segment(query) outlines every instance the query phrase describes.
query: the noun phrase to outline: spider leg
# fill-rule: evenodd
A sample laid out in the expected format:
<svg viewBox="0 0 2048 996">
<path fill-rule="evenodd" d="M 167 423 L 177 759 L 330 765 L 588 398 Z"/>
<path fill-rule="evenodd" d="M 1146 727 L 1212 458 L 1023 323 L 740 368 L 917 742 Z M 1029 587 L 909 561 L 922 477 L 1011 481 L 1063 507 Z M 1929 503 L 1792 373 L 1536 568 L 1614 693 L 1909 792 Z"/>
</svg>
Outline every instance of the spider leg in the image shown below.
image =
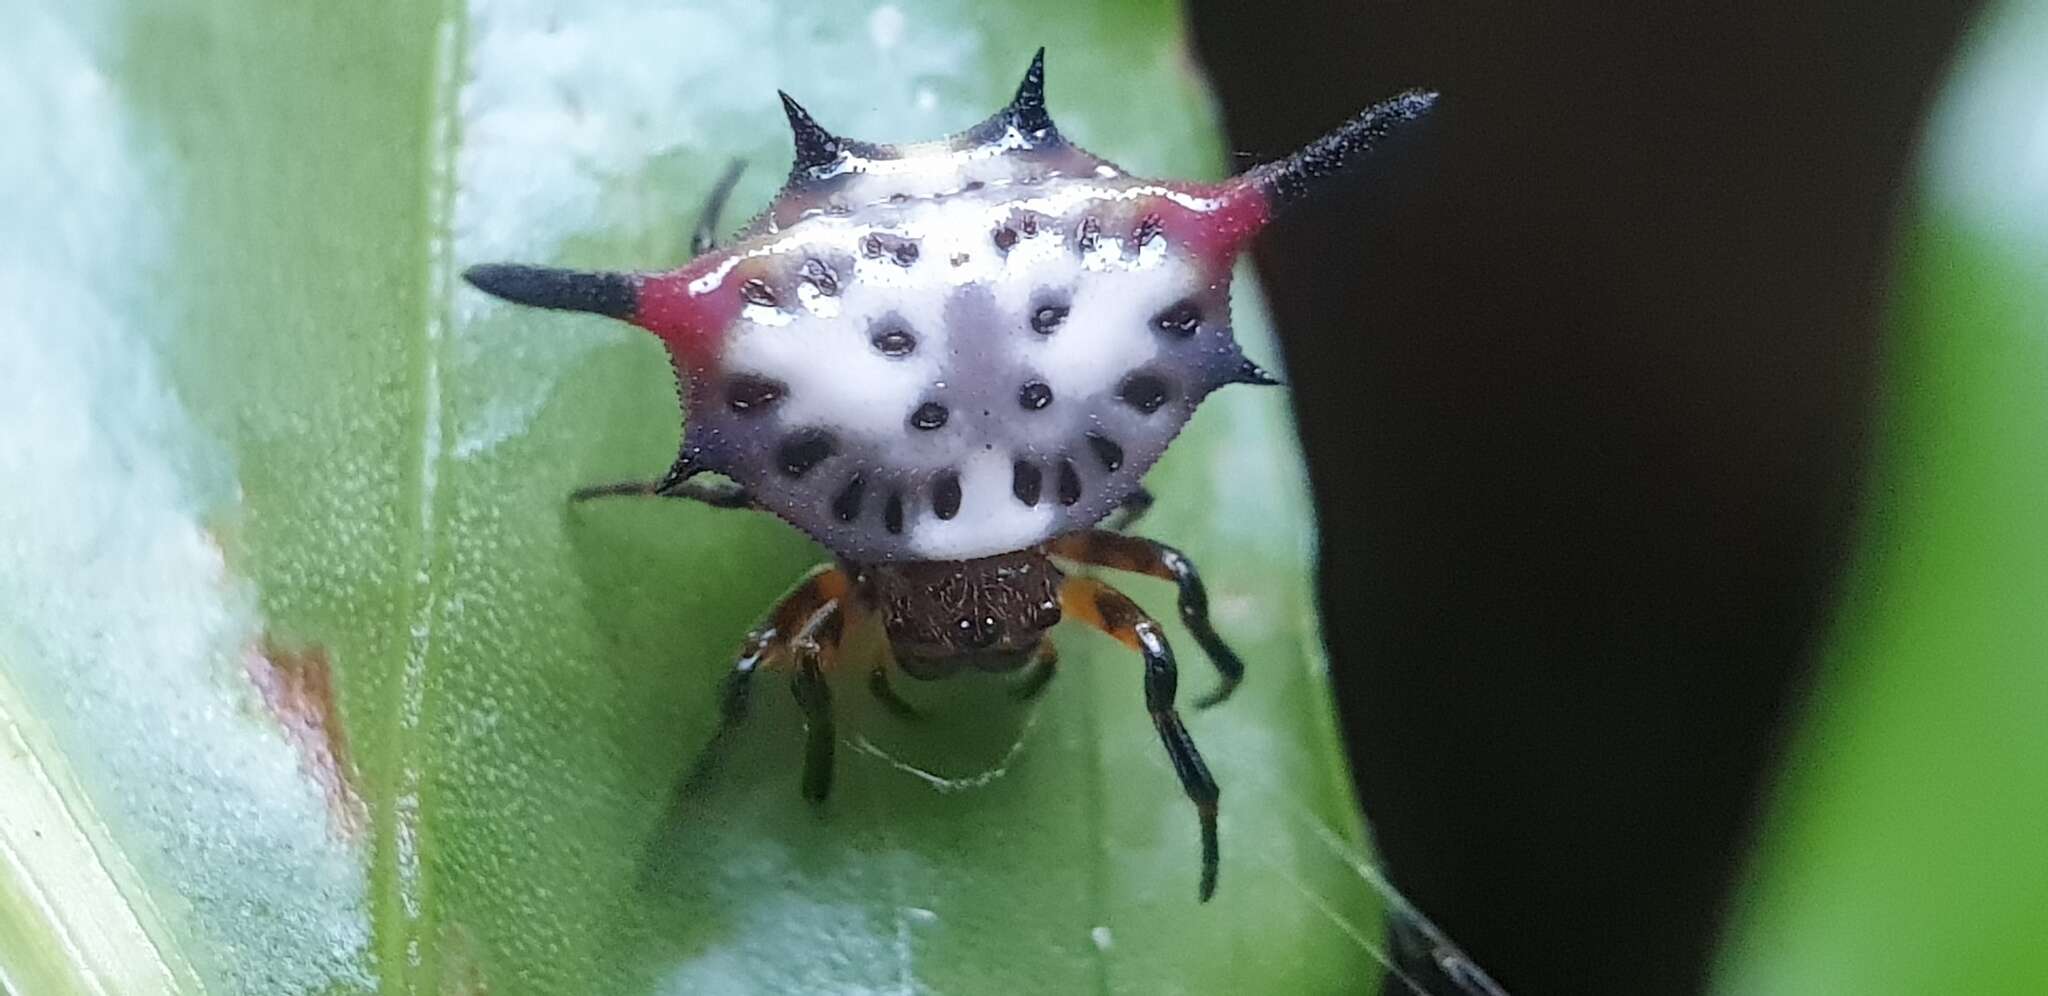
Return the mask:
<svg viewBox="0 0 2048 996">
<path fill-rule="evenodd" d="M 802 781 L 802 794 L 813 803 L 822 803 L 828 796 L 832 787 L 835 732 L 829 687 L 823 676 L 821 644 L 836 647 L 843 630 L 843 616 L 838 600 L 825 604 L 813 614 L 792 642 L 795 670 L 792 681 L 792 691 L 806 718 L 807 736 Z"/>
<path fill-rule="evenodd" d="M 693 257 L 708 251 L 715 245 L 719 217 L 746 164 L 743 159 L 732 159 L 709 192 L 690 241 L 690 252 Z"/>
<path fill-rule="evenodd" d="M 672 475 L 659 480 L 625 481 L 581 488 L 571 494 L 571 501 L 579 502 L 601 497 L 624 496 L 651 496 L 694 500 L 715 508 L 734 509 L 754 507 L 752 495 L 739 485 L 731 482 L 700 482 L 684 479 L 673 479 Z"/>
<path fill-rule="evenodd" d="M 690 478 L 700 470 L 686 454 L 680 454 L 662 478 L 642 481 L 623 481 L 581 488 L 572 493 L 571 500 L 578 502 L 600 497 L 646 495 L 692 499 L 719 508 L 748 508 L 754 505 L 751 494 L 731 483 L 706 485 L 690 483 Z M 715 243 L 720 216 L 746 165 L 745 159 L 733 158 L 709 190 L 690 241 L 690 253 L 693 258 L 711 249 Z"/>
<path fill-rule="evenodd" d="M 744 639 L 739 653 L 721 685 L 719 725 L 699 755 L 683 785 L 683 795 L 694 795 L 717 769 L 735 729 L 749 711 L 752 680 L 759 667 L 779 653 L 796 649 L 796 644 L 813 618 L 827 609 L 835 609 L 850 588 L 849 578 L 834 565 L 821 564 L 800 580 Z"/>
<path fill-rule="evenodd" d="M 1091 530 L 1062 536 L 1049 544 L 1051 554 L 1079 563 L 1138 573 L 1176 582 L 1179 589 L 1179 614 L 1222 678 L 1218 688 L 1196 701 L 1197 708 L 1208 708 L 1228 699 L 1244 678 L 1244 666 L 1241 658 L 1225 643 L 1210 622 L 1207 593 L 1195 565 L 1177 549 L 1155 541 L 1102 530 Z"/>
<path fill-rule="evenodd" d="M 1111 531 L 1122 533 L 1127 532 L 1154 506 L 1155 499 L 1152 493 L 1141 485 L 1135 488 L 1123 498 L 1117 507 L 1114 520 L 1106 527 Z"/>
<path fill-rule="evenodd" d="M 1044 639 L 1034 651 L 1026 675 L 1012 687 L 1011 694 L 1020 701 L 1028 701 L 1042 694 L 1058 671 L 1058 651 L 1051 639 Z"/>
<path fill-rule="evenodd" d="M 718 508 L 748 508 L 754 505 L 751 495 L 735 484 L 692 484 L 689 479 L 700 470 L 686 453 L 680 454 L 662 479 L 618 482 L 582 488 L 572 493 L 571 500 L 578 502 L 600 497 L 632 495 L 648 495 L 693 499 Z M 746 165 L 745 159 L 734 158 L 729 162 L 708 193 L 690 241 L 690 256 L 700 255 L 713 247 L 721 214 Z"/>
<path fill-rule="evenodd" d="M 889 679 L 884 661 L 877 661 L 870 670 L 867 684 L 871 694 L 878 700 L 893 714 L 905 720 L 920 720 L 925 718 L 923 713 L 915 706 L 900 696 Z"/>
<path fill-rule="evenodd" d="M 1142 655 L 1145 664 L 1144 683 L 1146 705 L 1184 791 L 1197 809 L 1201 837 L 1202 865 L 1198 896 L 1204 902 L 1214 894 L 1218 871 L 1217 807 L 1220 791 L 1175 708 L 1177 673 L 1173 655 L 1159 625 L 1123 594 L 1091 577 L 1068 577 L 1059 591 L 1065 617 L 1080 620 L 1111 636 Z"/>
</svg>

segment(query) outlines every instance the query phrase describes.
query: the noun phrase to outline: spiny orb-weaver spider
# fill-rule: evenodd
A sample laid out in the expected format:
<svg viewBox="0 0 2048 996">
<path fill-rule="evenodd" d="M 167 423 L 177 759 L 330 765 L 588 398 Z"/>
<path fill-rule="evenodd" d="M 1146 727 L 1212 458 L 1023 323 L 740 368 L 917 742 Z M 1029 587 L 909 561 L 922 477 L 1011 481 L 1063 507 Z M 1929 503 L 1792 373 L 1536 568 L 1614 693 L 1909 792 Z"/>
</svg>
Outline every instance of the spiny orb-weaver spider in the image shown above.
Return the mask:
<svg viewBox="0 0 2048 996">
<path fill-rule="evenodd" d="M 1242 353 L 1229 328 L 1231 263 L 1276 212 L 1307 197 L 1394 126 L 1426 113 L 1437 95 L 1413 90 L 1370 108 L 1292 155 L 1217 184 L 1140 179 L 1066 141 L 1046 112 L 1042 48 L 1010 103 L 983 122 L 944 141 L 894 147 L 833 136 L 785 93 L 781 99 L 794 135 L 795 161 L 782 192 L 723 249 L 711 242 L 738 163 L 712 189 L 683 267 L 660 273 L 586 272 L 510 264 L 473 266 L 464 276 L 479 289 L 517 304 L 602 314 L 647 328 L 668 348 L 687 412 L 681 451 L 663 478 L 583 488 L 572 498 L 641 494 L 771 511 L 817 539 L 836 559 L 813 570 L 747 635 L 724 688 L 722 731 L 743 718 L 750 678 L 760 666 L 787 666 L 808 726 L 803 794 L 821 802 L 831 787 L 835 734 L 825 674 L 852 628 L 880 622 L 897 666 L 913 679 L 1029 669 L 1015 687 L 1020 698 L 1042 691 L 1057 665 L 1048 631 L 1064 617 L 1098 628 L 1142 655 L 1144 700 L 1174 768 L 1200 819 L 1202 901 L 1216 888 L 1218 788 L 1176 711 L 1176 661 L 1160 626 L 1125 595 L 1096 578 L 1063 574 L 1059 562 L 1142 573 L 1177 583 L 1181 617 L 1222 678 L 1199 708 L 1223 702 L 1241 681 L 1244 665 L 1210 625 L 1204 586 L 1193 564 L 1170 546 L 1096 526 L 1118 508 L 1131 518 L 1152 502 L 1140 481 L 1209 392 L 1228 384 L 1276 383 Z M 877 660 L 868 672 L 868 688 L 894 712 L 914 715 Z"/>
</svg>

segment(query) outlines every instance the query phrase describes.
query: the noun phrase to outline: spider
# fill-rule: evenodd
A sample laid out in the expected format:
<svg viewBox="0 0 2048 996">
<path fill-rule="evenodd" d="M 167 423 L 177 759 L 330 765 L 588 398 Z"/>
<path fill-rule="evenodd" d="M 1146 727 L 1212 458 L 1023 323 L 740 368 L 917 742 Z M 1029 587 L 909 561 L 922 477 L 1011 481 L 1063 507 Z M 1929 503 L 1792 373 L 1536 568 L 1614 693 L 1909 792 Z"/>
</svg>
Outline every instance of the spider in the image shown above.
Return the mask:
<svg viewBox="0 0 2048 996">
<path fill-rule="evenodd" d="M 1021 673 L 1014 691 L 1026 699 L 1047 687 L 1059 660 L 1048 632 L 1064 618 L 1101 630 L 1142 657 L 1144 703 L 1200 824 L 1200 900 L 1216 890 L 1218 787 L 1177 710 L 1177 661 L 1160 624 L 1115 587 L 1068 565 L 1148 574 L 1177 584 L 1181 618 L 1222 679 L 1197 706 L 1221 704 L 1243 680 L 1244 665 L 1211 625 L 1204 585 L 1193 563 L 1169 545 L 1098 526 L 1121 508 L 1125 526 L 1153 501 L 1140 481 L 1209 392 L 1229 384 L 1277 383 L 1242 353 L 1229 328 L 1231 263 L 1276 212 L 1306 199 L 1395 126 L 1425 114 L 1437 95 L 1413 90 L 1370 108 L 1293 154 L 1218 184 L 1140 179 L 1068 142 L 1047 113 L 1041 48 L 1010 103 L 976 126 L 941 141 L 892 147 L 831 134 L 785 93 L 780 96 L 794 137 L 794 162 L 783 190 L 728 246 L 713 245 L 720 212 L 740 174 L 737 162 L 713 186 L 681 268 L 655 273 L 590 272 L 511 264 L 476 265 L 464 274 L 476 288 L 514 303 L 621 318 L 655 333 L 669 350 L 687 416 L 680 453 L 663 477 L 579 489 L 572 500 L 637 494 L 772 512 L 810 535 L 834 555 L 794 586 L 745 638 L 723 689 L 721 734 L 743 718 L 756 671 L 786 667 L 808 726 L 802 794 L 821 802 L 831 790 L 835 736 L 828 673 L 851 629 L 879 623 L 893 658 L 870 663 L 866 685 L 892 712 L 916 714 L 891 685 L 890 664 L 912 679 L 933 680 L 968 671 Z"/>
</svg>

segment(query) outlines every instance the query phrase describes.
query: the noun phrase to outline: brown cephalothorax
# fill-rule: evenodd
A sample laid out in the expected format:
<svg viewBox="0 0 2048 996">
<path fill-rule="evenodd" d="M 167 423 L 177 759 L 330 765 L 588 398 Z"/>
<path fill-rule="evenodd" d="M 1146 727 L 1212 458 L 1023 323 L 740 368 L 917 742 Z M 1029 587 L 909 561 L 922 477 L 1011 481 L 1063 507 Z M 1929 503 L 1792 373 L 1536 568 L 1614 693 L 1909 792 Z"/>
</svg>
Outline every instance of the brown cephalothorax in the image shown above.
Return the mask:
<svg viewBox="0 0 2048 996">
<path fill-rule="evenodd" d="M 1064 575 L 1044 553 L 1034 549 L 968 561 L 887 563 L 854 569 L 853 582 L 871 610 L 878 614 L 899 666 L 913 678 L 942 678 L 964 668 L 1005 672 L 1022 667 L 1060 617 L 1059 591 Z"/>
<path fill-rule="evenodd" d="M 1042 691 L 1058 665 L 1048 631 L 1064 617 L 1106 633 L 1143 657 L 1143 701 L 1200 820 L 1203 900 L 1216 887 L 1216 785 L 1176 711 L 1177 668 L 1161 626 L 1124 595 L 1095 578 L 1064 573 L 1059 562 L 1147 574 L 1179 586 L 1179 615 L 1223 680 L 1198 706 L 1220 703 L 1242 679 L 1243 664 L 1209 624 L 1206 592 L 1191 562 L 1163 544 L 1095 527 L 1120 508 L 1128 522 L 1152 502 L 1139 481 L 1211 392 L 1232 384 L 1275 384 L 1238 346 L 1230 325 L 1230 273 L 1236 257 L 1274 214 L 1312 194 L 1396 126 L 1425 114 L 1436 95 L 1413 90 L 1367 110 L 1294 154 L 1218 184 L 1141 179 L 1067 141 L 1048 115 L 1042 49 L 1010 103 L 982 123 L 943 141 L 895 147 L 834 136 L 784 94 L 796 157 L 784 189 L 727 247 L 713 248 L 718 213 L 738 176 L 737 164 L 714 184 L 684 266 L 661 273 L 585 272 L 516 264 L 476 265 L 464 274 L 477 288 L 515 303 L 622 318 L 656 333 L 670 352 L 687 413 L 681 450 L 663 478 L 587 487 L 573 496 L 650 495 L 773 512 L 818 540 L 840 560 L 809 573 L 745 639 L 726 686 L 723 732 L 744 714 L 750 680 L 761 665 L 788 668 L 809 728 L 802 790 L 816 801 L 830 792 L 835 737 L 827 678 L 847 634 L 866 622 L 881 625 L 897 668 L 915 678 L 1031 668 L 1014 686 L 1021 698 Z M 892 689 L 885 659 L 868 666 L 868 689 L 899 715 L 917 711 Z"/>
</svg>

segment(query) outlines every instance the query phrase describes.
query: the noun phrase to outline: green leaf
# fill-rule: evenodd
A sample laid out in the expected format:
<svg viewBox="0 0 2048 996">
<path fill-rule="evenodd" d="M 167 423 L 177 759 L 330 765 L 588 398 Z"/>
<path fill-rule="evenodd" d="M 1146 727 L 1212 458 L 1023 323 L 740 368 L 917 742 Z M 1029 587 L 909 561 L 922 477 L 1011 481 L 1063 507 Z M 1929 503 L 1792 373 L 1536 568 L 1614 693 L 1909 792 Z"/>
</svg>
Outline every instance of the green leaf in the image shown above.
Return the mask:
<svg viewBox="0 0 2048 996">
<path fill-rule="evenodd" d="M 2008 0 L 1976 32 L 1933 122 L 1918 213 L 1903 246 L 1878 458 L 1862 544 L 1812 700 L 1812 715 L 1785 776 L 1720 972 L 1720 990 L 1732 994 L 2038 994 L 2048 988 L 2048 865 L 2041 860 L 2048 837 L 2048 661 L 2048 517 L 2048 174 L 2042 170 L 2048 92 L 2048 2 Z"/>
<path fill-rule="evenodd" d="M 1039 706 L 1016 707 L 992 681 L 909 688 L 938 715 L 914 727 L 880 714 L 844 680 L 840 785 L 822 813 L 798 800 L 799 717 L 772 682 L 709 798 L 672 810 L 670 789 L 713 727 L 715 689 L 745 627 L 821 553 L 771 518 L 650 501 L 567 507 L 573 486 L 658 472 L 674 452 L 677 416 L 665 360 L 651 338 L 603 320 L 511 310 L 457 285 L 461 265 L 505 259 L 646 269 L 680 259 L 699 199 L 729 156 L 752 162 L 734 203 L 761 204 L 788 158 L 773 91 L 787 88 L 838 131 L 883 140 L 923 139 L 967 125 L 1003 100 L 1036 44 L 1051 48 L 1051 103 L 1067 133 L 1140 173 L 1214 176 L 1223 153 L 1173 5 L 883 3 L 847 13 L 794 3 L 266 3 L 31 5 L 0 42 L 0 106 L 12 134 L 0 153 L 0 286 L 9 305 L 0 315 L 0 760 L 0 981 L 39 993 L 934 991 L 1355 992 L 1375 987 L 1381 909 L 1334 735 L 1310 586 L 1311 523 L 1284 393 L 1233 389 L 1210 402 L 1150 481 L 1163 498 L 1146 526 L 1204 565 L 1221 625 L 1252 666 L 1239 697 L 1190 721 L 1223 786 L 1223 882 L 1215 903 L 1196 904 L 1196 823 L 1146 720 L 1136 660 L 1101 636 L 1062 630 L 1066 667 Z M 1261 306 L 1247 285 L 1236 315 L 1254 354 L 1271 359 Z M 1170 590 L 1135 579 L 1139 601 L 1172 619 Z M 1179 630 L 1190 689 L 1210 677 Z"/>
</svg>

